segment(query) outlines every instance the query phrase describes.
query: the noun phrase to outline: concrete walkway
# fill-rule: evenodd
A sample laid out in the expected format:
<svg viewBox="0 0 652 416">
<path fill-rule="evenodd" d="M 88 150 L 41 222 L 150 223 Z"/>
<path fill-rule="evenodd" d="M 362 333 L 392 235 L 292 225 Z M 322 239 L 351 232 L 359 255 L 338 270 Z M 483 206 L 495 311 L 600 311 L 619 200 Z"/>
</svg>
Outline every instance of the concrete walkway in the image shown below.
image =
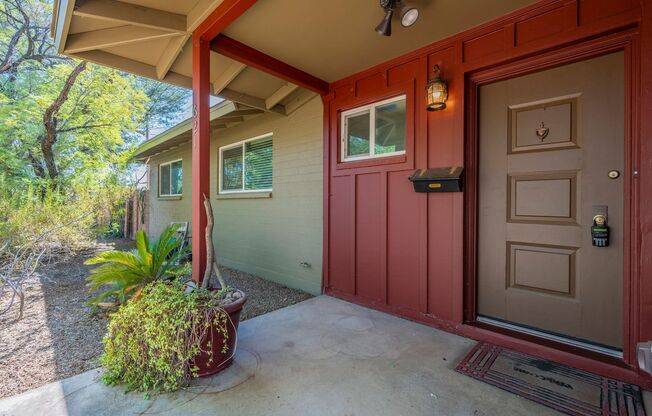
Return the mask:
<svg viewBox="0 0 652 416">
<path fill-rule="evenodd" d="M 405 415 L 512 415 L 552 415 L 557 413 L 542 406 L 456 373 L 453 369 L 455 365 L 473 345 L 473 341 L 425 326 L 325 296 L 321 296 L 244 322 L 241 327 L 235 364 L 217 377 L 197 380 L 189 389 L 173 394 L 156 396 L 149 400 L 136 393 L 125 394 L 121 387 L 107 387 L 98 380 L 99 371 L 95 370 L 12 397 L 0 400 L 0 415 L 151 415 L 357 415 L 390 416 Z"/>
</svg>

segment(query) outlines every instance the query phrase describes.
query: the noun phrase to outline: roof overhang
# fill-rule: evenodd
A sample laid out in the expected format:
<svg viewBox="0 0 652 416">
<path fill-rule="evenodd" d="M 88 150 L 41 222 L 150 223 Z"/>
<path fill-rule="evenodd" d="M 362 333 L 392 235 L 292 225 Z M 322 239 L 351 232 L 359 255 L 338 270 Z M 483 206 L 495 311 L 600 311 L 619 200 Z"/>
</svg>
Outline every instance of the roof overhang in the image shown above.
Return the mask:
<svg viewBox="0 0 652 416">
<path fill-rule="evenodd" d="M 192 88 L 192 52 L 190 42 L 192 34 L 211 14 L 222 12 L 233 15 L 232 4 L 242 3 L 234 0 L 188 0 L 180 2 L 161 0 L 55 0 L 51 30 L 59 53 L 186 88 Z M 212 94 L 225 100 L 233 101 L 262 111 L 288 115 L 316 94 L 310 91 L 225 56 L 212 52 L 210 77 L 212 81 Z"/>
<path fill-rule="evenodd" d="M 134 155 L 134 159 L 144 161 L 163 152 L 174 149 L 190 141 L 192 137 L 192 119 L 189 118 L 156 136 L 151 139 L 144 142 L 137 148 Z M 224 101 L 212 107 L 210 111 L 211 129 L 215 130 L 227 128 L 237 125 L 264 113 L 262 110 L 251 108 L 238 103 Z"/>
<path fill-rule="evenodd" d="M 334 81 L 535 2 L 533 0 L 409 0 L 421 10 L 419 19 L 413 27 L 403 29 L 397 21 L 391 38 L 379 36 L 373 29 L 384 14 L 376 0 L 355 1 L 347 0 L 316 1 L 296 0 L 201 0 L 171 1 L 167 0 L 56 0 L 51 29 L 59 52 L 64 54 L 188 88 L 192 85 L 192 50 L 190 42 L 193 31 L 211 35 L 210 73 L 212 94 L 262 111 L 289 114 Z M 282 77 L 291 70 L 293 77 Z"/>
</svg>

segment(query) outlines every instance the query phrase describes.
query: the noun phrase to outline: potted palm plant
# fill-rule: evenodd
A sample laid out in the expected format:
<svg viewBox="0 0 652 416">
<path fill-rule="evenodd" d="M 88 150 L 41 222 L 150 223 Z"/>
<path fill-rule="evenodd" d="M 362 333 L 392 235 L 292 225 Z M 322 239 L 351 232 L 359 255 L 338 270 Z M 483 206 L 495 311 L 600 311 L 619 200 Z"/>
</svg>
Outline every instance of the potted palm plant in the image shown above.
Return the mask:
<svg viewBox="0 0 652 416">
<path fill-rule="evenodd" d="M 91 270 L 91 274 L 87 279 L 90 290 L 95 291 L 101 288 L 107 288 L 104 292 L 88 301 L 92 307 L 113 307 L 123 304 L 132 297 L 139 297 L 144 286 L 152 282 L 175 276 L 182 275 L 186 269 L 181 260 L 185 258 L 188 252 L 187 247 L 181 247 L 181 242 L 176 236 L 178 225 L 170 225 L 161 234 L 157 240 L 150 242 L 145 232 L 140 229 L 136 234 L 136 248 L 131 251 L 107 251 L 100 253 L 86 261 L 86 265 L 101 265 Z"/>
<path fill-rule="evenodd" d="M 199 287 L 185 277 L 177 278 L 188 270 L 178 262 L 187 252 L 179 249 L 180 242 L 174 238 L 176 228 L 172 226 L 165 229 L 157 241 L 150 242 L 141 230 L 137 235 L 136 250 L 129 252 L 106 252 L 88 260 L 86 264 L 102 264 L 91 272 L 89 279 L 91 289 L 108 286 L 108 290 L 91 301 L 97 303 L 113 297 L 122 306 L 112 315 L 107 334 L 104 340 L 105 352 L 101 360 L 106 370 L 104 380 L 110 384 L 126 384 L 128 388 L 143 391 L 171 391 L 186 384 L 193 377 L 215 374 L 231 364 L 235 353 L 238 322 L 246 297 L 241 291 L 228 287 L 214 261 L 214 249 L 210 238 L 207 273 Z M 206 205 L 210 215 L 206 232 L 207 240 L 212 234 L 212 210 L 208 200 Z"/>
</svg>

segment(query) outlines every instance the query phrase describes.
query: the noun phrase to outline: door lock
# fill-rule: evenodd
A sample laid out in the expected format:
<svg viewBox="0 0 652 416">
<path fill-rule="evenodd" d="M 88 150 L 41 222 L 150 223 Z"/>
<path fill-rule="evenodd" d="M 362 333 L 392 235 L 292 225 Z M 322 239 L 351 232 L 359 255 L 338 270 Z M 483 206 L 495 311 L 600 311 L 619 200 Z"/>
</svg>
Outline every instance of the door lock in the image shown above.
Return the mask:
<svg viewBox="0 0 652 416">
<path fill-rule="evenodd" d="M 591 227 L 592 245 L 598 247 L 605 247 L 609 246 L 609 228 L 607 224 L 607 220 L 606 215 L 602 214 L 598 214 L 593 217 L 593 226 Z"/>
</svg>

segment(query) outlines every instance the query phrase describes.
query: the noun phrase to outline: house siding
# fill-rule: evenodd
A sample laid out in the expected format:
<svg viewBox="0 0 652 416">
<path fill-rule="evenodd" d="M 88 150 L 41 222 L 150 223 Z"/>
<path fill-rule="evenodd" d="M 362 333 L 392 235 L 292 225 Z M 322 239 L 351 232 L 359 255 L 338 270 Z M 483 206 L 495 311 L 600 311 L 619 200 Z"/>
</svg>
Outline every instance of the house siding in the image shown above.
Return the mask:
<svg viewBox="0 0 652 416">
<path fill-rule="evenodd" d="M 228 129 L 214 131 L 211 135 L 211 198 L 215 217 L 214 240 L 218 262 L 222 265 L 244 271 L 281 284 L 316 294 L 321 292 L 323 227 L 323 110 L 320 98 L 315 98 L 288 117 L 268 113 Z M 270 198 L 237 198 L 221 199 L 218 195 L 218 156 L 220 147 L 271 132 L 273 135 L 273 190 Z M 150 201 L 150 233 L 156 236 L 172 221 L 191 221 L 191 144 L 187 144 L 151 158 Z M 158 197 L 158 164 L 179 158 L 183 159 L 183 193 L 180 198 L 172 199 Z M 302 262 L 308 263 L 309 267 L 300 266 Z"/>
</svg>

